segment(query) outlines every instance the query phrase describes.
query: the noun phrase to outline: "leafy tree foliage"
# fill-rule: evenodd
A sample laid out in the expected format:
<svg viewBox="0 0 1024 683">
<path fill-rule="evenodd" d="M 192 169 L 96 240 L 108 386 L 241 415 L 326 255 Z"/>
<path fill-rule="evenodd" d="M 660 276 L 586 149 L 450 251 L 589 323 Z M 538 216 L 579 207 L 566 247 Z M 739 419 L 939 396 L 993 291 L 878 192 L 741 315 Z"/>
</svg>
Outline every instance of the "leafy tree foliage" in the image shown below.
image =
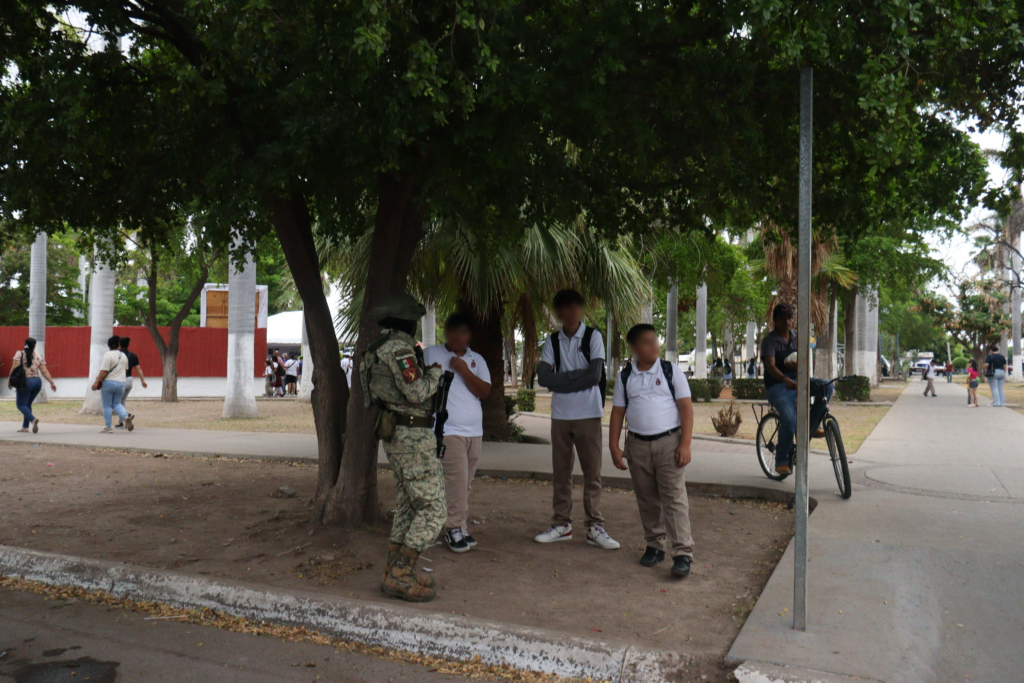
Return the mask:
<svg viewBox="0 0 1024 683">
<path fill-rule="evenodd" d="M 59 234 L 49 237 L 47 252 L 47 326 L 70 326 L 81 324 L 79 316 L 84 314 L 85 306 L 79 287 L 79 253 L 73 236 Z M 31 244 L 22 239 L 10 241 L 0 249 L 0 326 L 28 326 L 29 291 Z"/>
</svg>

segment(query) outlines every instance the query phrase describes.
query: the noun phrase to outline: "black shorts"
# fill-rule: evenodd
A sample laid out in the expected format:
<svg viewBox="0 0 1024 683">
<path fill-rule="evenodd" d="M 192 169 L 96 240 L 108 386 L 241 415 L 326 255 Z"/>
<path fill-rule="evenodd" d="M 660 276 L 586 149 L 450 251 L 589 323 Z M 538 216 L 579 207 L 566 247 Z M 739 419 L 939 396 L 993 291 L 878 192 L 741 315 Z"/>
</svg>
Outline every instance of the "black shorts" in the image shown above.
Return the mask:
<svg viewBox="0 0 1024 683">
<path fill-rule="evenodd" d="M 285 383 L 288 384 L 296 384 L 297 382 L 297 377 L 292 375 L 286 375 L 285 379 Z"/>
</svg>

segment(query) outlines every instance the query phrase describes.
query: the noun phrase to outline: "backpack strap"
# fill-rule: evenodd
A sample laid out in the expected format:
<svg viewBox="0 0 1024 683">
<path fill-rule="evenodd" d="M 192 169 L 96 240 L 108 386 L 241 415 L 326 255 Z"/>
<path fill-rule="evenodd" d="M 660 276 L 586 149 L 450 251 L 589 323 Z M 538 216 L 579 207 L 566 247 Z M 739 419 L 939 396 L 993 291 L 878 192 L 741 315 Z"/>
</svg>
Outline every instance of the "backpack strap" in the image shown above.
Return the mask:
<svg viewBox="0 0 1024 683">
<path fill-rule="evenodd" d="M 558 337 L 559 332 L 557 331 L 549 335 L 549 339 L 552 346 L 554 357 L 554 365 L 553 369 L 555 373 L 561 371 L 561 364 L 560 343 Z"/>
<path fill-rule="evenodd" d="M 625 403 L 624 408 L 628 408 L 629 398 L 627 387 L 628 380 L 631 375 L 633 365 L 632 361 L 628 361 L 620 374 L 620 381 L 623 388 L 623 395 Z"/>
<path fill-rule="evenodd" d="M 662 371 L 667 383 L 673 401 L 675 401 L 675 395 L 673 379 L 674 367 L 670 361 L 662 359 L 661 362 Z"/>
<path fill-rule="evenodd" d="M 589 365 L 591 357 L 591 345 L 594 329 L 584 325 L 584 333 L 581 341 L 580 350 L 585 359 Z"/>
</svg>

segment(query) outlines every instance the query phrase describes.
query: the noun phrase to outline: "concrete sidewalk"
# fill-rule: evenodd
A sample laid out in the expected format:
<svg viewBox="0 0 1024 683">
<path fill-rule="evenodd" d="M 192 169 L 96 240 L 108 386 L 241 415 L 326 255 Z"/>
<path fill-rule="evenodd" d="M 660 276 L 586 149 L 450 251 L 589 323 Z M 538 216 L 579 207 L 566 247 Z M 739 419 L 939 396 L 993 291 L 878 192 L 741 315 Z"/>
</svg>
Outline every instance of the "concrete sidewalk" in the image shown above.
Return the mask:
<svg viewBox="0 0 1024 683">
<path fill-rule="evenodd" d="M 924 398 L 917 383 L 912 383 L 859 450 L 851 467 L 855 490 L 849 502 L 825 495 L 809 521 L 808 632 L 792 631 L 793 577 L 792 544 L 774 573 L 728 655 L 732 661 L 764 662 L 893 682 L 1024 680 L 1019 659 L 1024 625 L 1024 416 L 1005 408 L 966 408 L 966 390 L 958 385 L 938 384 L 939 398 Z"/>
</svg>

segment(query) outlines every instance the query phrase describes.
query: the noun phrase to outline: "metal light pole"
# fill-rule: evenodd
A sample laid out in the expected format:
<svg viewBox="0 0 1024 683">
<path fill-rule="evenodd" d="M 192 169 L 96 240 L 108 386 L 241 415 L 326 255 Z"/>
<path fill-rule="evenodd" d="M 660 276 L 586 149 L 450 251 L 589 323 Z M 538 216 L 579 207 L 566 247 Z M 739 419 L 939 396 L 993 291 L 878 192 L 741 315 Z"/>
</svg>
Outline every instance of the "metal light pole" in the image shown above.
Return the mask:
<svg viewBox="0 0 1024 683">
<path fill-rule="evenodd" d="M 798 368 L 795 491 L 794 582 L 794 629 L 806 631 L 808 504 L 808 474 L 810 359 L 811 271 L 812 232 L 811 227 L 812 203 L 812 117 L 813 69 L 802 67 L 800 75 L 799 183 L 798 250 L 798 303 L 797 308 Z"/>
</svg>

